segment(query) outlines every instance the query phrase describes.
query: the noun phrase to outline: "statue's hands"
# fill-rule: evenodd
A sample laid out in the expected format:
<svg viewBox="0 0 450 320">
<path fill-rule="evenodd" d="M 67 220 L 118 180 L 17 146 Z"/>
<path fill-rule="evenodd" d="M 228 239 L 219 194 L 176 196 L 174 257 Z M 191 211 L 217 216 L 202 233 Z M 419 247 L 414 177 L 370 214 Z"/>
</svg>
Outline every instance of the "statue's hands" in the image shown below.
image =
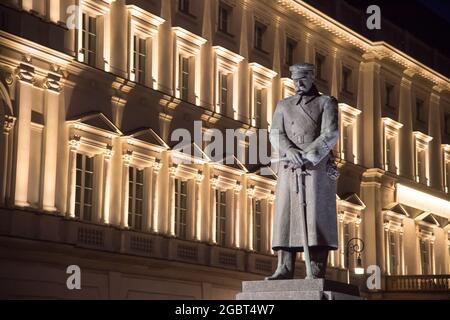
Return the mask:
<svg viewBox="0 0 450 320">
<path fill-rule="evenodd" d="M 302 154 L 300 150 L 295 148 L 289 148 L 286 152 L 286 158 L 291 162 L 296 165 L 301 166 L 303 165 L 305 160 L 303 159 Z"/>
</svg>

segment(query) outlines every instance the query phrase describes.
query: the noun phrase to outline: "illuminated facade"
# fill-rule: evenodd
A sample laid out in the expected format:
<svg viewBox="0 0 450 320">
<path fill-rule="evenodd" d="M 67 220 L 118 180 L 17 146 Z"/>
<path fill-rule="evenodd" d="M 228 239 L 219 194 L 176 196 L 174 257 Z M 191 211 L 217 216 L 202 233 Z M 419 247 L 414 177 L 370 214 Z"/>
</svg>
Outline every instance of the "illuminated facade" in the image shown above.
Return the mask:
<svg viewBox="0 0 450 320">
<path fill-rule="evenodd" d="M 185 128 L 192 132 L 194 120 L 201 120 L 204 128 L 233 129 L 247 134 L 270 128 L 275 102 L 294 93 L 287 67 L 295 61 L 316 63 L 319 90 L 340 100 L 340 139 L 335 151 L 341 175 L 338 186 L 339 249 L 330 255 L 328 278 L 346 282 L 345 243 L 355 236 L 364 239 L 366 246 L 361 258 L 364 266 L 378 265 L 383 273 L 382 290 L 372 297 L 388 296 L 406 276 L 447 284 L 450 269 L 449 250 L 450 188 L 450 145 L 443 143 L 450 138 L 450 80 L 383 42 L 371 42 L 299 0 L 262 1 L 224 0 L 197 1 L 179 0 L 126 1 L 122 0 L 11 0 L 2 5 L 5 30 L 0 30 L 0 114 L 3 131 L 0 143 L 0 190 L 1 282 L 1 297 L 162 298 L 233 299 L 243 280 L 258 279 L 274 271 L 276 259 L 270 249 L 276 180 L 271 176 L 263 176 L 237 160 L 233 166 L 215 162 L 205 157 L 196 157 L 191 165 L 178 163 L 187 156 L 174 149 L 170 137 L 175 128 Z M 56 30 L 46 46 L 14 34 L 13 16 L 26 22 L 29 17 Z M 82 291 L 66 290 L 66 267 L 78 264 L 82 271 Z M 191 148 L 202 151 L 206 146 L 194 143 Z M 245 153 L 247 142 L 236 147 Z M 357 265 L 353 255 L 349 267 Z"/>
</svg>

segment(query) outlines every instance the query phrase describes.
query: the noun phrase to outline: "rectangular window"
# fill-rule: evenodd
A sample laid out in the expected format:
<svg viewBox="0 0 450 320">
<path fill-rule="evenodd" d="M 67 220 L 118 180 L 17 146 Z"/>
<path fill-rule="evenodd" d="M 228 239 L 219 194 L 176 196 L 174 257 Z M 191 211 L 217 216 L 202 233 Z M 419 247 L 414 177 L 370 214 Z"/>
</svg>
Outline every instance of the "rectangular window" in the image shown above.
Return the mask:
<svg viewBox="0 0 450 320">
<path fill-rule="evenodd" d="M 262 89 L 255 89 L 255 98 L 254 113 L 253 117 L 255 122 L 255 126 L 257 127 L 261 127 L 261 116 L 263 100 L 262 99 Z"/>
<path fill-rule="evenodd" d="M 393 109 L 394 107 L 394 86 L 390 84 L 386 84 L 385 89 L 385 106 L 388 108 Z"/>
<path fill-rule="evenodd" d="M 417 161 L 416 168 L 417 182 L 424 183 L 422 184 L 427 184 L 426 162 L 427 151 L 425 150 L 418 150 L 416 156 Z"/>
<path fill-rule="evenodd" d="M 224 246 L 226 245 L 226 191 L 224 191 L 216 190 L 216 241 L 219 245 Z"/>
<path fill-rule="evenodd" d="M 129 186 L 128 219 L 128 223 L 129 227 L 138 230 L 142 230 L 143 216 L 143 198 L 144 190 L 143 192 L 144 176 L 144 171 L 130 166 L 129 169 Z"/>
<path fill-rule="evenodd" d="M 344 250 L 344 256 L 346 260 L 347 258 L 347 254 L 346 250 L 348 250 L 348 243 L 350 239 L 351 236 L 350 231 L 350 223 L 344 223 L 343 226 L 343 232 Z M 346 261 L 345 259 L 345 268 L 349 268 L 349 265 L 350 261 Z M 349 259 L 351 258 L 350 254 L 349 256 L 348 254 Z"/>
<path fill-rule="evenodd" d="M 426 123 L 426 112 L 425 108 L 424 101 L 420 99 L 416 99 L 416 121 L 417 121 L 421 123 Z"/>
<path fill-rule="evenodd" d="M 254 48 L 258 49 L 259 50 L 264 51 L 263 45 L 264 45 L 263 41 L 264 39 L 264 35 L 266 31 L 267 27 L 263 24 L 259 22 L 255 22 L 254 37 Z"/>
<path fill-rule="evenodd" d="M 444 124 L 445 132 L 448 135 L 450 135 L 450 113 L 446 113 L 444 118 L 445 122 Z"/>
<path fill-rule="evenodd" d="M 342 91 L 346 93 L 352 93 L 352 70 L 346 67 L 343 67 L 342 70 Z"/>
<path fill-rule="evenodd" d="M 421 239 L 420 242 L 421 265 L 422 269 L 422 275 L 427 275 L 431 274 L 430 262 L 430 258 L 429 245 L 428 241 Z"/>
<path fill-rule="evenodd" d="M 180 85 L 181 99 L 186 100 L 186 102 L 189 98 L 189 58 L 181 56 L 180 57 Z"/>
<path fill-rule="evenodd" d="M 92 221 L 93 192 L 93 181 L 94 159 L 93 157 L 89 157 L 83 154 L 77 154 L 76 163 L 76 183 L 75 206 L 75 216 L 83 220 Z"/>
<path fill-rule="evenodd" d="M 316 53 L 315 57 L 316 71 L 316 75 L 317 79 L 321 80 L 325 80 L 324 72 L 325 62 L 326 57 L 323 55 L 319 53 Z"/>
<path fill-rule="evenodd" d="M 253 249 L 258 252 L 262 251 L 261 250 L 262 238 L 262 213 L 261 200 L 257 199 L 253 199 L 253 218 L 254 216 L 253 223 Z"/>
<path fill-rule="evenodd" d="M 220 111 L 222 114 L 226 114 L 228 107 L 228 75 L 220 72 L 219 77 L 219 82 L 220 94 L 219 92 L 220 98 L 219 96 L 220 102 Z"/>
<path fill-rule="evenodd" d="M 179 179 L 175 179 L 175 222 L 174 220 L 175 226 L 175 235 L 179 238 L 186 239 L 187 233 L 187 182 Z"/>
<path fill-rule="evenodd" d="M 386 163 L 386 169 L 391 172 L 396 173 L 396 154 L 395 147 L 396 139 L 392 137 L 387 137 L 385 142 L 386 144 L 386 155 L 385 159 Z"/>
<path fill-rule="evenodd" d="M 190 12 L 190 1 L 188 0 L 179 0 L 179 5 L 178 7 L 179 11 L 184 13 L 189 14 Z"/>
<path fill-rule="evenodd" d="M 145 84 L 146 62 L 146 54 L 147 56 L 146 47 L 146 39 L 141 38 L 135 35 L 133 38 L 133 55 L 134 53 L 133 69 L 135 76 L 135 81 L 141 84 Z"/>
<path fill-rule="evenodd" d="M 97 38 L 96 23 L 96 18 L 83 13 L 82 16 L 82 47 L 81 49 L 84 56 L 84 62 L 92 66 L 96 65 Z"/>
<path fill-rule="evenodd" d="M 228 34 L 229 32 L 229 21 L 231 13 L 231 8 L 223 3 L 220 3 L 219 6 L 218 25 L 219 32 L 220 31 Z"/>
<path fill-rule="evenodd" d="M 294 40 L 288 37 L 286 40 L 286 54 L 285 61 L 288 66 L 292 66 L 294 64 L 294 60 L 295 50 L 297 46 L 297 42 Z"/>
<path fill-rule="evenodd" d="M 398 274 L 398 262 L 397 251 L 396 238 L 396 234 L 393 232 L 389 232 L 389 240 L 388 238 L 389 246 L 389 253 L 390 273 L 392 275 L 394 275 Z"/>
</svg>

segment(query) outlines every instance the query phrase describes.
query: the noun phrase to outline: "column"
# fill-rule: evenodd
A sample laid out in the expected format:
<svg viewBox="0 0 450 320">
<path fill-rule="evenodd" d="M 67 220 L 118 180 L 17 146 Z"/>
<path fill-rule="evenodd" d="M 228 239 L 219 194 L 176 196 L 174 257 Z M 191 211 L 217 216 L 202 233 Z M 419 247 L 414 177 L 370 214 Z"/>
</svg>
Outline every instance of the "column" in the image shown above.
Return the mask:
<svg viewBox="0 0 450 320">
<path fill-rule="evenodd" d="M 123 228 L 129 228 L 128 222 L 128 218 L 129 196 L 129 170 L 130 162 L 132 158 L 132 151 L 128 150 L 122 157 L 122 203 L 121 226 Z"/>
<path fill-rule="evenodd" d="M 339 99 L 340 85 L 340 81 L 341 65 L 340 60 L 339 51 L 337 48 L 333 48 L 331 55 L 332 57 L 332 67 L 331 88 L 331 95 L 335 97 L 337 99 Z"/>
<path fill-rule="evenodd" d="M 209 226 L 211 231 L 208 239 L 210 243 L 217 243 L 216 232 L 216 214 L 217 216 L 216 207 L 216 191 L 218 187 L 218 178 L 219 177 L 215 176 L 210 180 L 210 216 L 210 226 Z"/>
<path fill-rule="evenodd" d="M 74 136 L 69 142 L 69 176 L 68 183 L 69 181 L 68 190 L 68 209 L 66 215 L 67 217 L 74 218 L 75 216 L 75 207 L 76 185 L 76 167 L 77 155 L 78 149 L 80 145 L 80 136 Z"/>
<path fill-rule="evenodd" d="M 103 213 L 101 218 L 101 222 L 106 224 L 110 224 L 110 206 L 111 176 L 111 161 L 113 154 L 112 146 L 108 145 L 103 155 L 104 159 L 103 174 L 103 203 L 102 205 L 103 209 Z"/>
<path fill-rule="evenodd" d="M 247 191 L 247 197 L 248 195 L 247 202 L 248 222 L 247 226 L 248 236 L 248 247 L 246 247 L 250 250 L 253 250 L 253 221 L 253 206 L 254 188 L 248 188 Z"/>
<path fill-rule="evenodd" d="M 445 172 L 444 167 L 445 163 L 442 163 L 441 136 L 441 121 L 442 115 L 440 107 L 440 96 L 442 89 L 438 87 L 434 87 L 430 95 L 428 129 L 429 127 L 429 136 L 433 137 L 433 139 L 429 144 L 429 163 L 431 164 L 429 174 L 430 186 L 439 190 L 444 190 L 443 171 Z"/>
<path fill-rule="evenodd" d="M 159 82 L 158 86 L 159 90 L 167 94 L 172 95 L 175 93 L 173 83 L 173 71 L 174 67 L 172 58 L 174 49 L 173 36 L 171 28 L 171 17 L 172 13 L 171 6 L 172 1 L 161 1 L 161 17 L 166 21 L 161 25 L 159 26 L 158 35 L 158 45 L 159 55 L 158 72 Z"/>
<path fill-rule="evenodd" d="M 44 149 L 44 159 L 43 186 L 41 192 L 42 206 L 44 211 L 56 211 L 55 203 L 56 185 L 57 159 L 58 146 L 59 106 L 60 88 L 59 77 L 49 74 L 44 87 L 46 88 L 44 95 L 45 107 L 44 106 L 45 114 Z"/>
<path fill-rule="evenodd" d="M 16 206 L 25 207 L 29 205 L 28 200 L 29 161 L 30 157 L 31 121 L 31 115 L 33 99 L 32 93 L 33 89 L 34 74 L 29 70 L 22 69 L 19 71 L 18 96 L 18 108 L 17 131 L 17 146 L 16 159 L 15 182 L 15 190 L 14 203 Z M 23 68 L 28 68 L 27 66 L 23 66 Z"/>
<path fill-rule="evenodd" d="M 128 14 L 124 0 L 116 0 L 110 4 L 110 39 L 111 43 L 110 48 L 111 48 L 110 57 L 110 71 L 115 74 L 122 76 L 120 77 L 128 78 L 127 58 L 128 56 L 127 51 L 129 47 L 127 36 L 130 33 L 126 32 L 128 24 Z"/>
<path fill-rule="evenodd" d="M 305 46 L 305 52 L 304 57 L 305 63 L 310 63 L 314 64 L 315 63 L 314 48 L 312 36 L 310 33 L 306 33 L 304 38 Z"/>
<path fill-rule="evenodd" d="M 201 185 L 204 178 L 204 176 L 201 172 L 196 175 L 195 184 L 195 225 L 194 230 L 195 240 L 201 241 L 199 240 L 201 240 L 202 218 L 201 201 L 202 203 L 201 190 Z"/>
<path fill-rule="evenodd" d="M 166 232 L 173 236 L 175 235 L 175 184 L 176 172 L 177 168 L 176 165 L 174 166 L 169 168 L 169 193 L 168 197 L 169 201 L 168 210 L 168 225 L 166 225 Z"/>
<path fill-rule="evenodd" d="M 381 116 L 380 85 L 380 64 L 378 58 L 371 54 L 364 54 L 364 64 L 360 69 L 360 79 L 362 82 L 358 89 L 358 106 L 363 111 L 361 119 L 362 123 L 362 128 L 364 128 L 363 137 L 372 137 L 372 138 L 364 140 L 362 152 L 363 152 L 363 166 L 369 168 L 382 167 L 382 154 L 383 156 L 382 143 Z"/>
<path fill-rule="evenodd" d="M 399 243 L 400 261 L 401 267 L 400 269 L 401 275 L 405 275 L 406 274 L 405 269 L 405 264 L 404 251 L 404 247 L 403 242 L 404 242 L 403 238 L 404 234 L 403 228 L 399 233 Z"/>
<path fill-rule="evenodd" d="M 11 150 L 10 135 L 11 129 L 13 128 L 16 119 L 11 116 L 5 116 L 2 133 L 1 142 L 1 147 L 0 151 L 4 154 L 0 158 L 1 163 L 0 168 L 0 181 L 1 185 L 0 194 L 0 205 L 5 205 L 7 202 L 8 187 L 10 178 L 10 172 L 12 171 L 9 165 L 10 153 L 13 151 Z"/>
<path fill-rule="evenodd" d="M 152 189 L 151 187 L 152 193 L 151 195 L 152 199 L 152 231 L 156 233 L 158 233 L 160 229 L 159 220 L 159 182 L 158 184 L 159 173 L 162 167 L 162 163 L 160 163 L 158 159 L 153 165 L 152 172 Z"/>
<path fill-rule="evenodd" d="M 339 255 L 339 264 L 342 268 L 346 267 L 345 262 L 346 264 L 345 257 L 345 250 L 344 235 L 343 225 L 344 221 L 344 214 L 339 212 L 338 217 L 338 235 L 339 239 L 338 241 L 340 249 L 339 250 L 340 254 Z"/>
<path fill-rule="evenodd" d="M 402 79 L 400 87 L 399 112 L 399 122 L 403 124 L 403 126 L 399 132 L 399 145 L 403 149 L 399 150 L 400 170 L 400 175 L 413 180 L 414 174 L 414 170 L 413 139 L 412 100 L 412 95 L 411 90 L 413 73 L 409 72 L 406 70 Z"/>
<path fill-rule="evenodd" d="M 384 260 L 383 267 L 384 265 L 384 270 L 382 270 L 383 273 L 392 275 L 392 270 L 390 270 L 390 248 L 389 229 L 389 223 L 384 223 L 384 235 L 383 244 L 385 248 L 385 255 L 381 258 Z"/>
<path fill-rule="evenodd" d="M 233 246 L 237 248 L 241 248 L 240 239 L 240 231 L 241 227 L 240 214 L 240 209 L 239 196 L 242 189 L 242 185 L 238 184 L 234 187 L 233 192 L 234 192 L 233 197 L 233 203 L 234 225 L 234 241 Z"/>
</svg>

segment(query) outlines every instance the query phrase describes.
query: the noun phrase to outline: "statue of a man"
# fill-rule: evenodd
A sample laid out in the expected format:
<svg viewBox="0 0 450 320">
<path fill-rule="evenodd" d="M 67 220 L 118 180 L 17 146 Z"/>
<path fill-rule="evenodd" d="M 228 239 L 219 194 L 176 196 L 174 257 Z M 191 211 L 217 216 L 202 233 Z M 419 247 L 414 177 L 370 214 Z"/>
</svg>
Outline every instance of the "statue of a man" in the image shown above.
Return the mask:
<svg viewBox="0 0 450 320">
<path fill-rule="evenodd" d="M 314 84 L 314 65 L 304 63 L 294 65 L 290 67 L 296 91 L 295 95 L 279 102 L 274 113 L 270 134 L 270 140 L 279 157 L 273 164 L 278 177 L 277 183 L 275 205 L 275 216 L 273 228 L 273 250 L 278 251 L 278 266 L 274 274 L 266 280 L 293 279 L 296 252 L 304 252 L 303 230 L 307 230 L 307 244 L 311 261 L 311 269 L 313 278 L 324 278 L 327 264 L 328 251 L 338 249 L 336 209 L 336 182 L 339 175 L 332 150 L 336 144 L 339 136 L 338 123 L 338 101 L 333 97 L 320 94 Z M 302 167 L 302 175 L 303 192 L 299 192 L 299 180 L 295 171 Z M 302 224 L 306 217 L 306 227 Z"/>
</svg>

